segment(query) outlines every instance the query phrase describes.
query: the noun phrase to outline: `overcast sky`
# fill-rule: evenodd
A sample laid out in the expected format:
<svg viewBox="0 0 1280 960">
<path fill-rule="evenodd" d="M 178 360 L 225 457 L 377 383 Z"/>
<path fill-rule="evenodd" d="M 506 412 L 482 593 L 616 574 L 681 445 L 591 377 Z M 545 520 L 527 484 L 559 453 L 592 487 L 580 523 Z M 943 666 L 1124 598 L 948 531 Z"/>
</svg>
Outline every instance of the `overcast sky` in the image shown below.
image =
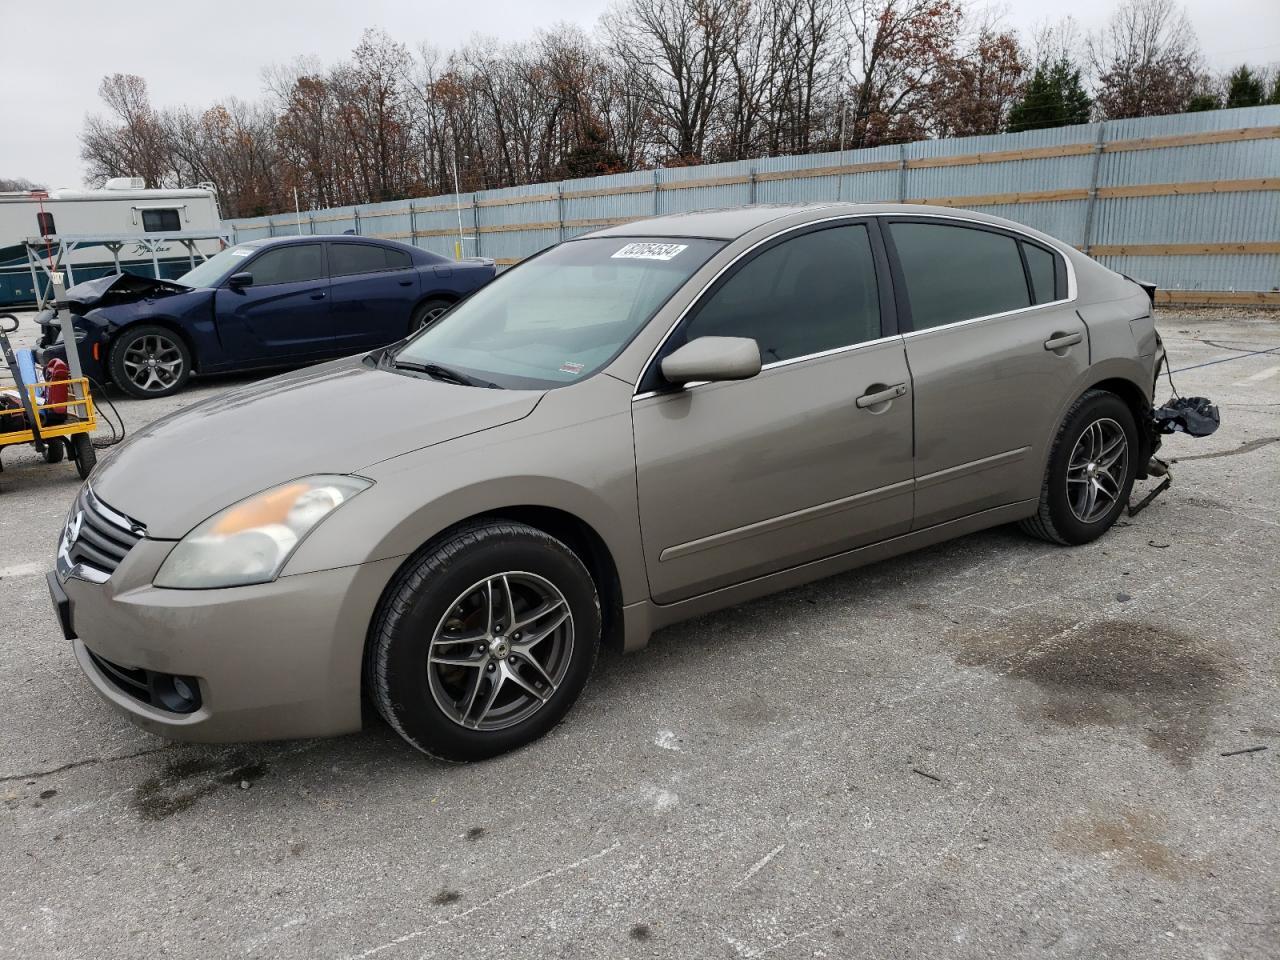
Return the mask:
<svg viewBox="0 0 1280 960">
<path fill-rule="evenodd" d="M 22 177 L 54 187 L 81 185 L 83 174 L 77 137 L 86 114 L 100 111 L 97 88 L 103 75 L 118 72 L 139 74 L 147 79 L 155 106 L 186 104 L 205 106 L 224 97 L 254 98 L 262 94 L 261 68 L 313 54 L 328 63 L 346 56 L 367 26 L 379 26 L 414 49 L 424 39 L 445 50 L 461 44 L 477 32 L 507 40 L 523 39 L 562 20 L 592 27 L 610 0 L 488 0 L 484 2 L 390 2 L 383 0 L 261 0 L 251 3 L 212 3 L 201 7 L 134 0 L 126 4 L 87 0 L 61 0 L 50 21 L 23 0 L 0 0 L 0 23 L 6 24 L 6 42 L 0 69 L 0 176 Z M 1221 68 L 1238 62 L 1269 63 L 1280 60 L 1280 3 L 1275 0 L 1187 0 L 1186 8 L 1212 67 Z M 1099 27 L 1115 4 L 1110 0 L 1075 0 L 1071 3 L 1021 0 L 1000 5 L 1006 22 L 1025 31 L 1070 11 L 1085 31 Z"/>
</svg>

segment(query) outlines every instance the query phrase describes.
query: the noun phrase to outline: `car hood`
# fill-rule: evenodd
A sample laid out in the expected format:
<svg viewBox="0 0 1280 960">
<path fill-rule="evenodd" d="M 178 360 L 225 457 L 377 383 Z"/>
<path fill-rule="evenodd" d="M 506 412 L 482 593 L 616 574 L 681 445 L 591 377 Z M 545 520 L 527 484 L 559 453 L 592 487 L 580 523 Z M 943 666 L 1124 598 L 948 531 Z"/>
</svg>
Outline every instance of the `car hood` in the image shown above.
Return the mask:
<svg viewBox="0 0 1280 960">
<path fill-rule="evenodd" d="M 310 474 L 356 472 L 379 461 L 524 418 L 535 408 L 543 392 L 466 387 L 374 368 L 358 358 L 349 358 L 294 372 L 214 397 L 147 425 L 101 460 L 90 481 L 104 503 L 145 524 L 149 538 L 178 539 L 218 510 L 269 487 Z"/>
<path fill-rule="evenodd" d="M 190 292 L 192 288 L 174 282 L 123 272 L 74 285 L 65 291 L 64 298 L 71 313 L 82 316 L 91 309 Z"/>
</svg>

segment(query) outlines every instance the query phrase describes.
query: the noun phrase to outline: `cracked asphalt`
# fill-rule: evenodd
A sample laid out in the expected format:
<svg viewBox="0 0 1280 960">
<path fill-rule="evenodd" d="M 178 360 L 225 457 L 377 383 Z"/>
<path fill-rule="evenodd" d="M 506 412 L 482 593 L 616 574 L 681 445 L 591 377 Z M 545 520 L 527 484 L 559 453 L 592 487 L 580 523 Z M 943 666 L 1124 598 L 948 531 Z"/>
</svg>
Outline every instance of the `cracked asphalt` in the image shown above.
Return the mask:
<svg viewBox="0 0 1280 960">
<path fill-rule="evenodd" d="M 662 631 L 643 653 L 603 658 L 584 697 L 559 729 L 530 748 L 484 764 L 451 767 L 421 758 L 377 720 L 345 739 L 227 747 L 170 746 L 113 715 L 82 678 L 49 610 L 43 576 L 78 479 L 70 465 L 43 466 L 29 449 L 6 449 L 0 489 L 0 957 L 584 957 L 824 957 L 1274 958 L 1280 948 L 1280 315 L 1165 312 L 1160 321 L 1182 395 L 1210 395 L 1222 408 L 1223 428 L 1207 440 L 1173 436 L 1163 453 L 1178 459 L 1171 491 L 1089 547 L 1059 549 L 998 528 Z M 166 402 L 115 402 L 131 427 L 243 380 L 214 379 Z"/>
</svg>

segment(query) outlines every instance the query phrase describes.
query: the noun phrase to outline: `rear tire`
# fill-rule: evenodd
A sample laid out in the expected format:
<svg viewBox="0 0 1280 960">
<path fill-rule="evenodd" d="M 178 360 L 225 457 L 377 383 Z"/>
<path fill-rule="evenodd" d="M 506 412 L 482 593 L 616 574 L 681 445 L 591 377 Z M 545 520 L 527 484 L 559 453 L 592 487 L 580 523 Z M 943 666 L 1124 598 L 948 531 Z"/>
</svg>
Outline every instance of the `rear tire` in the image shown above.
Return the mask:
<svg viewBox="0 0 1280 960">
<path fill-rule="evenodd" d="M 1075 402 L 1065 417 L 1052 446 L 1036 515 L 1020 522 L 1021 529 L 1034 537 L 1062 545 L 1080 545 L 1098 538 L 1110 528 L 1125 508 L 1136 476 L 1139 439 L 1133 412 L 1120 397 L 1105 391 L 1089 390 Z"/>
<path fill-rule="evenodd" d="M 53 438 L 44 442 L 46 443 L 43 456 L 46 463 L 53 464 L 61 462 L 64 458 L 66 451 L 65 445 L 63 439 L 59 438 Z"/>
<path fill-rule="evenodd" d="M 128 327 L 111 343 L 108 362 L 113 382 L 125 392 L 138 399 L 152 399 L 171 395 L 181 389 L 190 377 L 192 369 L 191 353 L 182 337 L 168 328 L 156 325 L 145 324 Z"/>
<path fill-rule="evenodd" d="M 406 564 L 389 586 L 375 616 L 365 661 L 365 683 L 378 713 L 409 743 L 424 753 L 450 761 L 477 761 L 523 746 L 548 732 L 563 718 L 585 686 L 601 645 L 601 612 L 595 584 L 579 557 L 563 543 L 539 529 L 497 519 L 464 524 L 432 542 Z"/>
<path fill-rule="evenodd" d="M 453 301 L 445 298 L 432 298 L 419 305 L 413 312 L 410 324 L 409 334 L 411 335 L 434 324 L 447 310 L 453 306 Z"/>
</svg>

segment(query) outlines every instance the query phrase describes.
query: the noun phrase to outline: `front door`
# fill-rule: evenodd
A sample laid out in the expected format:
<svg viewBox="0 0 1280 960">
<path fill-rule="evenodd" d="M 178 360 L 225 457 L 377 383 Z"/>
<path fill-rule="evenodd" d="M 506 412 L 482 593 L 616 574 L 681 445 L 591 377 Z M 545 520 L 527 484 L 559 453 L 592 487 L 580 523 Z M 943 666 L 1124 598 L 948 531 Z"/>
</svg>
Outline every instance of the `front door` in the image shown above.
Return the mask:
<svg viewBox="0 0 1280 960">
<path fill-rule="evenodd" d="M 242 271 L 253 275 L 253 284 L 242 287 L 221 286 L 216 293 L 215 316 L 227 359 L 232 364 L 281 363 L 321 356 L 328 352 L 333 333 L 322 243 L 310 242 L 269 247 L 248 261 Z"/>
<path fill-rule="evenodd" d="M 741 262 L 701 299 L 659 353 L 632 406 L 641 528 L 652 596 L 658 603 L 672 602 L 908 531 L 912 513 L 912 396 L 902 340 L 882 327 L 882 303 L 889 298 L 885 262 L 874 223 L 846 222 L 784 235 Z M 749 337 L 757 341 L 765 367 L 751 380 L 668 389 L 656 369 L 663 356 L 692 339 L 709 335 Z"/>
<path fill-rule="evenodd" d="M 917 218 L 889 223 L 889 248 L 896 258 L 899 308 L 914 386 L 916 428 L 916 529 L 1002 505 L 1039 497 L 1046 448 L 1055 433 L 1057 414 L 1089 362 L 1088 332 L 1068 297 L 1065 262 L 1060 254 L 1028 238 L 975 224 Z"/>
</svg>

